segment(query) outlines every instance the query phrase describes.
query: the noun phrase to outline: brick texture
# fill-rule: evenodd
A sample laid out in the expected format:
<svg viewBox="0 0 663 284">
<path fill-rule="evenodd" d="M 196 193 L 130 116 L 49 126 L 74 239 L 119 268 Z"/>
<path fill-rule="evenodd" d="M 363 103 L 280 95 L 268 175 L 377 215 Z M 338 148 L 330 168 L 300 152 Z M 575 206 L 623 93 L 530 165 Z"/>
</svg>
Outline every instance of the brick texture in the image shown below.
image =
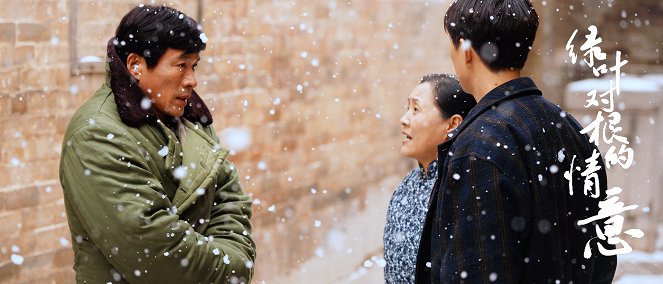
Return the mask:
<svg viewBox="0 0 663 284">
<path fill-rule="evenodd" d="M 13 43 L 15 40 L 15 30 L 16 25 L 13 23 L 0 23 L 0 42 Z"/>
<path fill-rule="evenodd" d="M 44 24 L 38 23 L 19 23 L 17 26 L 17 41 L 29 41 L 34 42 L 45 41 L 50 39 L 48 29 Z"/>
</svg>

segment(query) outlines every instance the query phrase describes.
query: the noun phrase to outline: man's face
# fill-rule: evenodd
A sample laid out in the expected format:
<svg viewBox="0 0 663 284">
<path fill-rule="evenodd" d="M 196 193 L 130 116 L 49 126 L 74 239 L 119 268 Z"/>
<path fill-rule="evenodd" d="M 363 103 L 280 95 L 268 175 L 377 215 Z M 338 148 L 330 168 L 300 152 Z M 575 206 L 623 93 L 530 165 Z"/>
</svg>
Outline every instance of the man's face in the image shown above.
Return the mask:
<svg viewBox="0 0 663 284">
<path fill-rule="evenodd" d="M 139 84 L 140 88 L 145 92 L 152 101 L 160 119 L 162 120 L 168 116 L 173 117 L 181 117 L 188 100 L 192 94 L 193 89 L 198 85 L 194 74 L 196 66 L 200 58 L 198 53 L 193 53 L 185 54 L 184 51 L 168 48 L 154 67 L 143 71 L 140 77 Z"/>
</svg>

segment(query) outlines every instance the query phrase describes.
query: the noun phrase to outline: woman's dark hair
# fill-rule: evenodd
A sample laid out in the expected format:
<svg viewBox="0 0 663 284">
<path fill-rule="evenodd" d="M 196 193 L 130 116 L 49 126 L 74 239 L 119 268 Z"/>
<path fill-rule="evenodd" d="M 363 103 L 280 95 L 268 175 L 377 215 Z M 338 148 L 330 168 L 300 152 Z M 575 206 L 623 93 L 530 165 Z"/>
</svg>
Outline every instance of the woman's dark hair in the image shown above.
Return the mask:
<svg viewBox="0 0 663 284">
<path fill-rule="evenodd" d="M 126 14 L 122 19 L 117 28 L 114 43 L 117 52 L 122 61 L 126 62 L 128 55 L 134 53 L 144 57 L 148 68 L 153 68 L 167 49 L 171 48 L 184 51 L 186 54 L 199 52 L 205 49 L 207 40 L 196 21 L 180 11 L 164 6 L 139 5 Z"/>
<path fill-rule="evenodd" d="M 435 101 L 437 106 L 441 113 L 443 118 L 447 119 L 456 114 L 457 114 L 464 118 L 477 103 L 473 96 L 463 91 L 459 82 L 454 76 L 447 74 L 426 74 L 421 80 L 419 84 L 428 83 L 432 86 Z"/>
<path fill-rule="evenodd" d="M 451 38 L 455 48 L 459 47 L 460 39 L 470 40 L 472 48 L 478 53 L 484 63 L 493 71 L 512 69 L 519 70 L 523 68 L 530 50 L 534 41 L 539 22 L 538 16 L 530 0 L 455 0 L 444 16 L 444 28 Z"/>
</svg>

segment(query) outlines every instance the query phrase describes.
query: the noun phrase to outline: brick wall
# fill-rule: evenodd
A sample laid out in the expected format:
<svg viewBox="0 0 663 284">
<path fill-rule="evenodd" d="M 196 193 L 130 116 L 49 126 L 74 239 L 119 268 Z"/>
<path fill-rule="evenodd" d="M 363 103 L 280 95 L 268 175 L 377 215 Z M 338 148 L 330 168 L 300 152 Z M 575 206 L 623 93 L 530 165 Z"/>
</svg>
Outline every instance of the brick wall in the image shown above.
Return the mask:
<svg viewBox="0 0 663 284">
<path fill-rule="evenodd" d="M 386 204 L 370 204 L 368 196 L 377 193 L 388 196 L 393 186 L 413 164 L 398 155 L 400 136 L 398 122 L 407 95 L 422 74 L 429 72 L 452 72 L 440 19 L 447 3 L 428 3 L 421 1 L 296 1 L 192 0 L 175 1 L 174 5 L 200 21 L 210 40 L 198 69 L 199 91 L 212 110 L 218 133 L 229 127 L 245 128 L 250 134 L 252 143 L 248 149 L 234 153 L 231 158 L 238 166 L 244 187 L 255 199 L 253 223 L 259 250 L 255 279 L 269 281 L 295 272 L 301 263 L 316 257 L 316 251 L 329 246 L 329 235 L 338 233 L 340 224 L 371 207 L 383 208 Z M 76 108 L 90 96 L 104 79 L 98 68 L 84 69 L 77 59 L 86 55 L 104 56 L 104 49 L 122 15 L 137 3 L 133 1 L 104 1 L 6 0 L 0 10 L 0 116 L 6 123 L 0 125 L 0 280 L 12 282 L 73 282 L 73 259 L 58 172 L 61 139 L 69 119 Z M 348 254 L 352 261 L 332 265 L 354 265 L 365 256 Z M 23 257 L 23 262 L 16 266 L 11 255 Z M 374 222 L 385 222 L 381 212 Z M 381 242 L 370 244 L 379 250 Z"/>
<path fill-rule="evenodd" d="M 65 45 L 68 39 L 68 22 L 62 18 L 68 16 L 68 1 L 3 1 L 0 11 L 0 80 L 0 116 L 4 122 L 0 128 L 0 234 L 0 280 L 12 282 L 28 281 L 45 282 L 52 280 L 59 282 L 72 282 L 71 266 L 73 254 L 69 246 L 69 235 L 63 208 L 62 192 L 58 184 L 58 170 L 59 146 L 64 129 L 73 108 L 80 103 L 67 101 L 70 77 L 67 49 Z M 16 266 L 9 260 L 12 254 L 23 257 L 22 265 Z"/>
</svg>

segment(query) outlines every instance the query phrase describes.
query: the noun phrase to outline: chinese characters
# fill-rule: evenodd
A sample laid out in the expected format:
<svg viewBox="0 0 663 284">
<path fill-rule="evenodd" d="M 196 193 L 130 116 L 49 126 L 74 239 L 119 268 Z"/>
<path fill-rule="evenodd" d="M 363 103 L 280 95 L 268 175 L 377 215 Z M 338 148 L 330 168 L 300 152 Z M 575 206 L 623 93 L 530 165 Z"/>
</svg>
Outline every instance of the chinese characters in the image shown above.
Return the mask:
<svg viewBox="0 0 663 284">
<path fill-rule="evenodd" d="M 619 164 L 623 169 L 628 169 L 633 163 L 633 152 L 626 137 L 620 134 L 622 127 L 618 125 L 621 121 L 621 115 L 614 107 L 614 99 L 620 95 L 620 86 L 621 68 L 629 61 L 621 59 L 621 51 L 615 52 L 616 64 L 608 68 L 604 61 L 608 57 L 598 45 L 602 42 L 602 38 L 598 36 L 598 28 L 593 25 L 588 28 L 589 34 L 585 35 L 586 40 L 580 47 L 584 62 L 592 69 L 593 75 L 597 77 L 614 71 L 614 80 L 610 80 L 609 90 L 599 94 L 596 89 L 588 91 L 585 107 L 600 107 L 595 120 L 579 132 L 589 135 L 589 141 L 598 146 L 601 141 L 610 147 L 605 156 L 606 168 Z M 606 199 L 598 202 L 599 210 L 597 215 L 578 221 L 578 225 L 581 226 L 607 218 L 603 223 L 597 223 L 595 227 L 597 236 L 586 243 L 584 257 L 589 259 L 592 255 L 592 240 L 598 239 L 597 247 L 601 254 L 607 256 L 630 253 L 633 249 L 626 241 L 620 238 L 622 230 L 624 219 L 620 214 L 626 211 L 636 209 L 637 205 L 624 206 L 617 195 L 623 190 L 618 187 L 614 187 L 606 191 Z M 583 195 L 596 199 L 601 195 L 598 175 L 595 173 L 602 168 L 598 163 L 601 154 L 595 149 L 590 157 L 584 160 L 587 167 L 583 170 L 580 166 L 574 165 L 577 157 L 572 157 L 570 169 L 564 173 L 564 177 L 569 181 L 569 194 L 574 195 L 572 183 L 574 171 L 578 171 L 584 180 Z M 576 28 L 567 42 L 566 49 L 573 64 L 577 62 L 578 56 L 572 43 L 578 31 Z M 637 238 L 643 237 L 644 233 L 638 229 L 625 230 L 626 235 Z M 617 247 L 614 249 L 607 249 L 600 241 L 606 242 Z"/>
</svg>

